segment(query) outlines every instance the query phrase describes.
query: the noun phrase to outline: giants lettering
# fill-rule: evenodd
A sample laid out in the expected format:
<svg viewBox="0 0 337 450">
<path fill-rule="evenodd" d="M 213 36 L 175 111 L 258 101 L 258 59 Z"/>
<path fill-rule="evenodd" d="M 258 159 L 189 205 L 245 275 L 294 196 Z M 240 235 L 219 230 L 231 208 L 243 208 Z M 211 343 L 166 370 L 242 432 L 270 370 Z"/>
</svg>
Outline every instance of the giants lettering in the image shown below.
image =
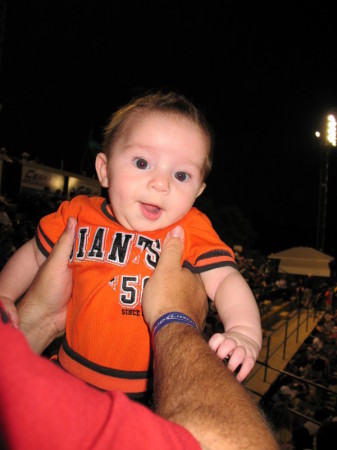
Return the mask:
<svg viewBox="0 0 337 450">
<path fill-rule="evenodd" d="M 161 244 L 160 240 L 153 240 L 146 236 L 137 233 L 125 232 L 117 232 L 113 233 L 106 227 L 81 227 L 78 229 L 77 236 L 71 258 L 72 262 L 87 262 L 109 264 L 120 267 L 116 271 L 112 268 L 111 278 L 108 284 L 118 296 L 120 305 L 125 308 L 133 309 L 142 302 L 142 293 L 150 273 L 156 268 L 161 252 Z M 134 268 L 140 265 L 138 274 L 128 272 L 127 268 L 130 263 Z M 125 272 L 119 271 L 123 268 L 126 268 Z M 149 269 L 147 271 L 144 265 Z"/>
<path fill-rule="evenodd" d="M 104 227 L 98 227 L 94 232 L 88 227 L 82 227 L 78 229 L 77 238 L 74 251 L 71 258 L 76 261 L 89 261 L 89 260 L 106 262 L 122 266 L 126 266 L 129 262 L 129 258 L 133 247 L 141 249 L 145 263 L 150 268 L 154 270 L 158 262 L 161 250 L 161 244 L 159 239 L 155 241 L 145 236 L 137 234 L 119 232 L 115 232 L 112 238 L 110 247 L 107 252 L 107 246 L 109 229 Z M 93 233 L 93 239 L 89 239 Z"/>
<path fill-rule="evenodd" d="M 160 242 L 159 240 L 155 241 L 152 240 L 144 236 L 140 235 L 139 235 L 136 243 L 136 247 L 138 247 L 142 249 L 142 250 L 146 249 L 146 255 L 145 260 L 147 265 L 154 270 L 157 265 L 159 258 L 161 249 Z"/>
</svg>

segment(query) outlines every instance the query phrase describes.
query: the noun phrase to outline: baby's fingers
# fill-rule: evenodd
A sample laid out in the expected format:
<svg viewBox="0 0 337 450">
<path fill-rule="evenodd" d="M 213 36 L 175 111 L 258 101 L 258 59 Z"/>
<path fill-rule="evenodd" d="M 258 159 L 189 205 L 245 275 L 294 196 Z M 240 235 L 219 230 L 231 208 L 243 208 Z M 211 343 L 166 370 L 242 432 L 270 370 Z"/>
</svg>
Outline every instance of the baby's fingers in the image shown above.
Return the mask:
<svg viewBox="0 0 337 450">
<path fill-rule="evenodd" d="M 211 349 L 215 352 L 217 352 L 218 347 L 220 346 L 224 339 L 223 335 L 219 333 L 216 333 L 210 338 L 208 343 Z"/>
<path fill-rule="evenodd" d="M 230 356 L 235 348 L 236 344 L 234 340 L 230 339 L 226 339 L 223 334 L 219 334 L 217 333 L 210 338 L 209 344 L 213 351 L 215 351 L 220 358 L 224 359 Z"/>
<path fill-rule="evenodd" d="M 240 347 L 236 347 L 231 356 L 228 362 L 227 366 L 233 373 L 244 361 L 246 356 L 246 352 L 244 348 L 245 347 L 238 346 Z"/>
<path fill-rule="evenodd" d="M 248 375 L 251 371 L 254 366 L 255 362 L 252 358 L 245 358 L 243 362 L 239 371 L 237 374 L 237 380 L 240 382 L 242 382 Z"/>
</svg>

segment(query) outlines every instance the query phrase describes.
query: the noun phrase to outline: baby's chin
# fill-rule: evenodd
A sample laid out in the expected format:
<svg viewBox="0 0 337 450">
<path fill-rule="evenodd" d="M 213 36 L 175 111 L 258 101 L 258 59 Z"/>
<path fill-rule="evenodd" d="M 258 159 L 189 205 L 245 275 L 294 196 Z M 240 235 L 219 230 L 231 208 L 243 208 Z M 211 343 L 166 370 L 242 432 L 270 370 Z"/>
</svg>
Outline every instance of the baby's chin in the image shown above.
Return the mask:
<svg viewBox="0 0 337 450">
<path fill-rule="evenodd" d="M 147 224 L 136 226 L 133 228 L 133 232 L 134 231 L 142 233 L 158 231 L 165 229 L 171 225 L 168 223 L 166 224 L 165 222 L 164 224 L 160 223 L 150 223 L 148 224 Z"/>
<path fill-rule="evenodd" d="M 139 221 L 137 224 L 137 221 L 131 224 L 127 223 L 124 224 L 120 222 L 118 223 L 122 226 L 127 230 L 130 231 L 142 233 L 158 231 L 165 229 L 173 225 L 173 223 L 171 222 L 159 220 L 157 221 Z"/>
<path fill-rule="evenodd" d="M 114 215 L 117 221 L 123 228 L 129 231 L 137 232 L 141 233 L 159 231 L 171 227 L 175 226 L 188 212 L 188 210 L 185 214 L 181 214 L 179 217 L 171 218 L 166 217 L 164 212 L 158 219 L 154 220 L 144 217 L 138 217 L 128 221 L 127 217 Z"/>
<path fill-rule="evenodd" d="M 154 224 L 149 224 L 146 226 L 139 226 L 133 230 L 140 233 L 153 232 L 168 229 L 170 229 L 177 225 L 181 218 L 180 218 L 172 222 L 173 221 L 167 222 L 163 222 Z"/>
</svg>

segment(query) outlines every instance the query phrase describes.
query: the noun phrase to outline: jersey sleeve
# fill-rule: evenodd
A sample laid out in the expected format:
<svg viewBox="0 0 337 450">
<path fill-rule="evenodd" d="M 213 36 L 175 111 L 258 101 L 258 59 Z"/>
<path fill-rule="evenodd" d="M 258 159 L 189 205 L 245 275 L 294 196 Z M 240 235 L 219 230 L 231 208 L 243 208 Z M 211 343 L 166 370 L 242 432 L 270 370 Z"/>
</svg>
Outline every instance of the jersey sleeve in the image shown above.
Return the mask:
<svg viewBox="0 0 337 450">
<path fill-rule="evenodd" d="M 222 241 L 214 229 L 208 217 L 196 208 L 192 208 L 182 224 L 185 232 L 185 241 L 183 259 L 183 266 L 195 273 L 199 273 L 214 269 L 219 267 L 230 266 L 237 269 L 234 252 L 229 246 Z"/>
<path fill-rule="evenodd" d="M 99 215 L 98 220 L 101 220 L 101 211 L 103 206 L 104 198 L 100 197 L 89 197 L 85 195 L 79 195 L 68 201 L 63 201 L 57 211 L 43 217 L 39 223 L 35 235 L 37 246 L 46 258 L 50 253 L 53 247 L 66 227 L 67 219 L 71 216 L 76 218 L 79 226 L 81 221 L 85 223 L 89 220 L 97 219 L 97 214 Z"/>
<path fill-rule="evenodd" d="M 37 227 L 35 234 L 35 239 L 38 247 L 43 255 L 47 257 L 50 253 L 53 247 L 59 238 L 65 228 L 69 214 L 69 209 L 70 201 L 64 201 L 60 206 L 57 211 L 48 215 L 43 217 L 40 221 Z"/>
</svg>

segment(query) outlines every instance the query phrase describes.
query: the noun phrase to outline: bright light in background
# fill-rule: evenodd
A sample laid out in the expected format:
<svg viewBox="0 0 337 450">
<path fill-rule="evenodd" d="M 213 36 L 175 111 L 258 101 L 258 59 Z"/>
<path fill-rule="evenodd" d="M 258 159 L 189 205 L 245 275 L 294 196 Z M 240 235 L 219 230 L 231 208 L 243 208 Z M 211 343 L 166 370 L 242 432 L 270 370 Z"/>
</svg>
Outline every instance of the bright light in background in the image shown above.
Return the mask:
<svg viewBox="0 0 337 450">
<path fill-rule="evenodd" d="M 337 126 L 335 115 L 329 114 L 325 119 L 326 132 L 325 132 L 323 141 L 319 142 L 323 146 L 320 167 L 319 201 L 318 208 L 317 229 L 316 244 L 316 248 L 322 251 L 324 250 L 325 234 L 326 221 L 328 197 L 328 182 L 329 160 L 329 156 L 331 152 L 331 146 L 336 147 L 336 136 Z M 319 138 L 321 133 L 317 130 L 314 135 Z"/>
<path fill-rule="evenodd" d="M 327 119 L 327 140 L 332 146 L 336 147 L 336 120 L 334 116 L 335 115 L 330 114 Z"/>
<path fill-rule="evenodd" d="M 50 178 L 49 183 L 49 187 L 52 192 L 57 191 L 55 190 L 60 190 L 62 191 L 64 184 L 64 176 L 62 175 L 57 175 L 53 174 Z"/>
</svg>

